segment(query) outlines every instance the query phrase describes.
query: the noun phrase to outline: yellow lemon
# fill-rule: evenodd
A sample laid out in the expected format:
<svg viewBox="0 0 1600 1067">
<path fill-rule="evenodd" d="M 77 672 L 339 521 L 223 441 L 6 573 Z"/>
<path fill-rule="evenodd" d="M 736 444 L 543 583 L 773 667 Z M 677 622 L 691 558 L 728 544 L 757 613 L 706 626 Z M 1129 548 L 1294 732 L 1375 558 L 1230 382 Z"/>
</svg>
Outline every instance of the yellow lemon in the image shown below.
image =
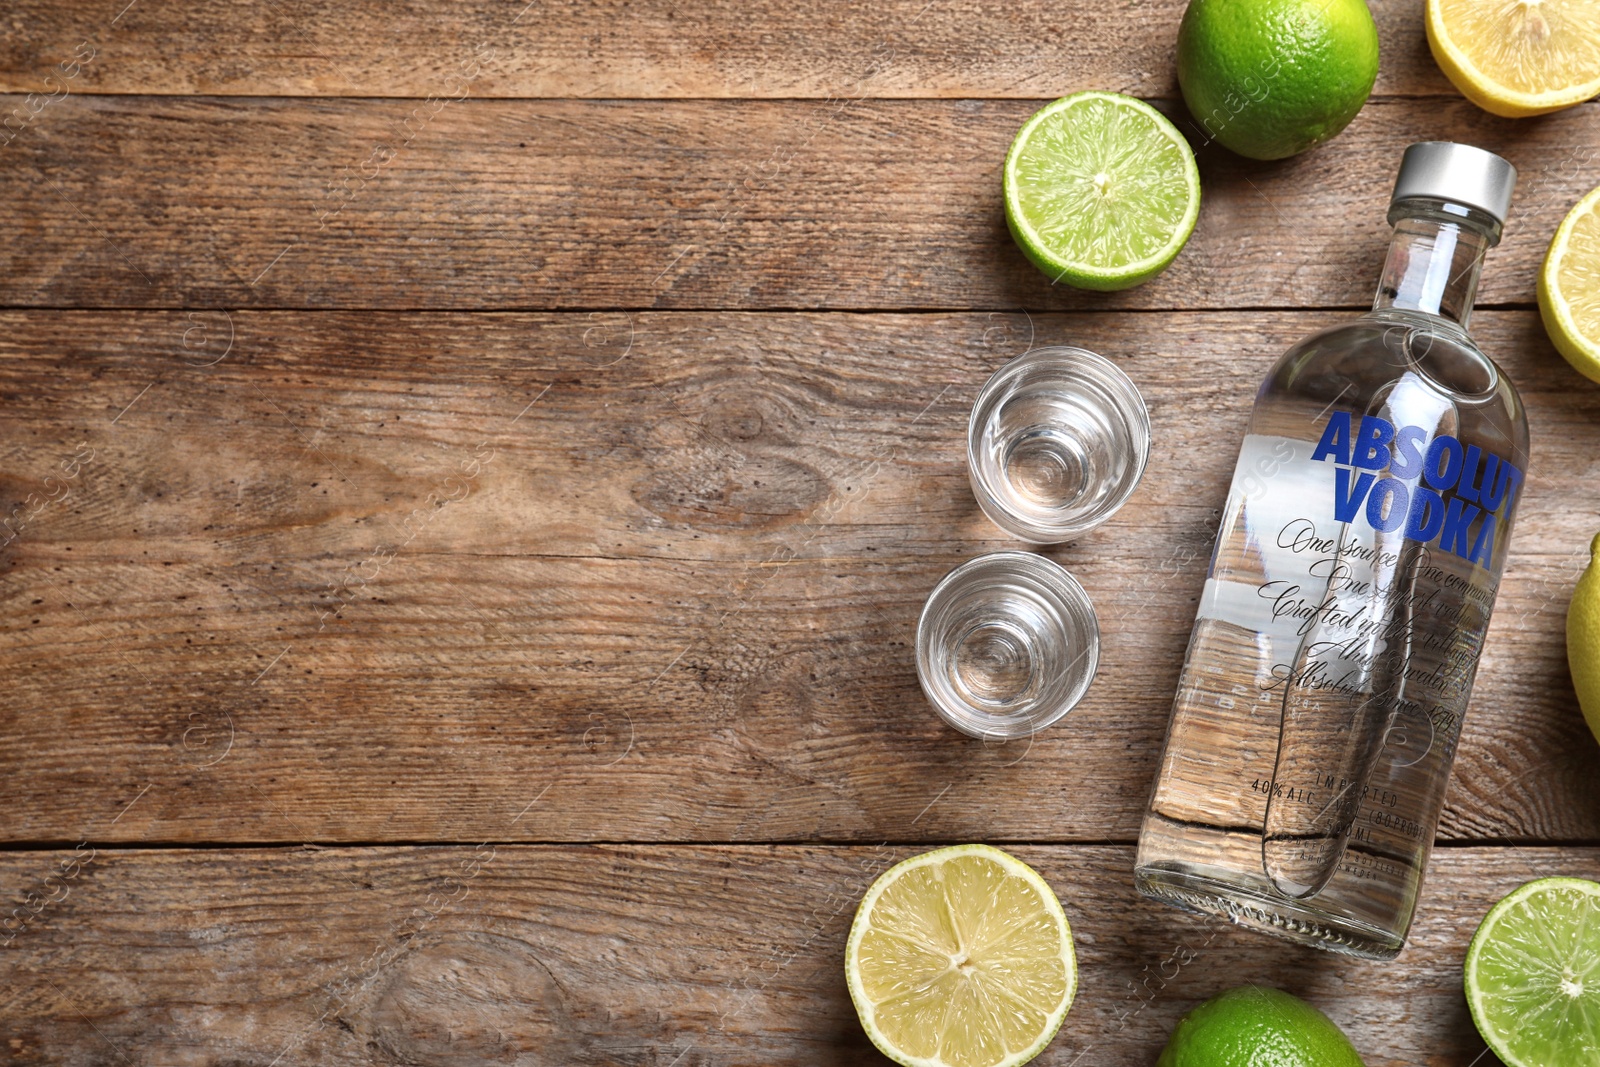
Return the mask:
<svg viewBox="0 0 1600 1067">
<path fill-rule="evenodd" d="M 1541 114 L 1575 105 L 1600 93 L 1600 0 L 1426 0 L 1426 32 L 1436 63 L 1459 91 L 1478 106 L 1494 114 L 1514 118 Z"/>
<path fill-rule="evenodd" d="M 1600 534 L 1591 542 L 1591 561 L 1574 592 L 1567 617 L 1567 647 L 1569 667 L 1581 708 L 1595 737 L 1600 740 Z"/>
<path fill-rule="evenodd" d="M 1600 188 L 1595 188 L 1565 218 L 1553 238 L 1538 280 L 1538 301 L 1545 328 L 1554 345 L 1578 372 L 1600 383 Z"/>
<path fill-rule="evenodd" d="M 1076 990 L 1077 971 L 1070 927 L 1054 892 L 1038 873 L 1009 854 L 982 844 L 941 848 L 904 861 L 876 879 L 859 906 L 846 948 L 846 981 L 865 1031 L 880 1051 L 903 1067 L 1019 1067 L 1041 1052 L 1061 1026 Z"/>
</svg>

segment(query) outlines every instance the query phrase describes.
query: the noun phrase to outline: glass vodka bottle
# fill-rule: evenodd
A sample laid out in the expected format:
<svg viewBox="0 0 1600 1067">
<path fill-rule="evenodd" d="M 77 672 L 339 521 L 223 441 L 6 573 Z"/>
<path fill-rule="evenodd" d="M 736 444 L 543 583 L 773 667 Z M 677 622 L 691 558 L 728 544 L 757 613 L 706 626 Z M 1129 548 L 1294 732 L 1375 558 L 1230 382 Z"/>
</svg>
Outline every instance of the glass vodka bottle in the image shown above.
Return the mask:
<svg viewBox="0 0 1600 1067">
<path fill-rule="evenodd" d="M 1401 950 L 1412 918 L 1526 472 L 1529 437 L 1514 385 L 1465 333 L 1483 256 L 1498 240 L 1516 175 L 1509 162 L 1470 146 L 1428 141 L 1407 148 L 1388 213 L 1395 231 L 1372 312 L 1307 338 L 1280 357 L 1259 391 L 1237 465 L 1179 683 L 1158 778 L 1141 831 L 1135 878 L 1142 893 L 1173 904 L 1351 955 L 1388 960 Z"/>
</svg>

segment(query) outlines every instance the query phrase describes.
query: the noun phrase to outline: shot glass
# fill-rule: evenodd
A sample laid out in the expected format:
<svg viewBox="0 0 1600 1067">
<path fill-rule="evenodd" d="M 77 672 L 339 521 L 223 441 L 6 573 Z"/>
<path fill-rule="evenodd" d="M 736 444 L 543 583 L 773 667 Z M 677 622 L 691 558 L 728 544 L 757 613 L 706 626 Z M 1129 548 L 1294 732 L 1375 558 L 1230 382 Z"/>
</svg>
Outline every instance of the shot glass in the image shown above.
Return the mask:
<svg viewBox="0 0 1600 1067">
<path fill-rule="evenodd" d="M 982 388 L 970 415 L 967 446 L 969 473 L 973 491 L 984 513 L 1001 529 L 1026 542 L 1044 544 L 1063 542 L 1104 522 L 1129 498 L 1143 474 L 1149 455 L 1150 427 L 1148 411 L 1134 383 L 1112 361 L 1082 348 L 1060 346 L 1034 349 L 1001 366 Z"/>
<path fill-rule="evenodd" d="M 952 727 L 977 738 L 1005 739 L 1026 736 L 1059 720 L 1083 697 L 1098 667 L 1099 631 L 1093 608 L 1084 590 L 1066 570 L 1042 556 L 1020 551 L 1003 551 L 980 556 L 958 566 L 938 583 L 923 607 L 917 631 L 917 664 L 920 683 L 939 715 Z"/>
</svg>

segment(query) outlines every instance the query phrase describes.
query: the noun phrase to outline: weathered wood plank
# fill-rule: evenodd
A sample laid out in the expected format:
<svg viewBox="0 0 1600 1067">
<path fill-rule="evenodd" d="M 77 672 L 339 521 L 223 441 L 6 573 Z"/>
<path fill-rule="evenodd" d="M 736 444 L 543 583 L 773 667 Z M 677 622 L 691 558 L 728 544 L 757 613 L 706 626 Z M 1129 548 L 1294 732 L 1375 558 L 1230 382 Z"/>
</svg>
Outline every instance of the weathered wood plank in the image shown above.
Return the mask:
<svg viewBox="0 0 1600 1067">
<path fill-rule="evenodd" d="M 44 0 L 16 0 L 0 50 L 0 91 L 57 92 L 63 79 L 46 85 L 45 76 L 86 40 L 98 53 L 67 85 L 72 92 L 241 95 L 398 96 L 459 95 L 464 74 L 481 67 L 469 90 L 477 97 L 987 97 L 1048 98 L 1086 87 L 1175 98 L 1174 49 L 1183 0 L 1117 6 L 1026 0 L 1001 7 L 943 0 L 893 0 L 864 6 L 713 2 L 686 7 L 661 0 L 590 0 L 582 3 L 440 2 L 334 5 L 282 0 L 265 5 L 145 0 L 123 12 L 126 0 L 65 5 Z M 1455 96 L 1428 53 L 1418 6 L 1409 3 L 1376 5 L 1383 57 L 1377 95 Z"/>
<path fill-rule="evenodd" d="M 604 1064 L 694 1067 L 740 1064 L 876 1064 L 882 1062 L 860 1031 L 842 976 L 843 945 L 856 902 L 874 876 L 916 847 L 520 847 L 497 845 L 480 848 L 29 852 L 0 856 L 0 881 L 13 901 L 24 891 L 58 899 L 20 926 L 8 947 L 0 1016 L 13 1060 L 24 1063 Z M 1144 901 L 1132 887 L 1130 847 L 1021 847 L 1012 850 L 1050 880 L 1072 922 L 1080 961 L 1080 993 L 1059 1036 L 1037 1062 L 1043 1065 L 1152 1063 L 1180 1014 L 1205 997 L 1246 982 L 1276 985 L 1310 998 L 1348 1032 L 1370 1067 L 1492 1064 L 1474 1030 L 1461 993 L 1461 963 L 1471 932 L 1494 901 L 1532 876 L 1600 874 L 1600 849 L 1446 849 L 1435 854 L 1410 946 L 1391 964 L 1366 963 L 1299 948 Z M 75 876 L 44 880 L 75 862 Z"/>
<path fill-rule="evenodd" d="M 896 840 L 910 824 L 926 839 L 1130 840 L 1135 836 L 1236 447 L 1256 385 L 1277 351 L 1342 314 L 433 314 L 12 311 L 0 315 L 0 496 L 11 532 L 0 553 L 6 839 L 20 841 L 661 840 Z M 986 747 L 939 726 L 916 684 L 910 642 L 921 600 L 943 572 L 971 555 L 1011 544 L 976 511 L 961 452 L 968 406 L 990 370 L 1031 343 L 1083 343 L 1121 359 L 1150 401 L 1156 443 L 1144 485 L 1110 524 L 1050 553 L 1078 574 L 1098 605 L 1105 640 L 1100 679 L 1070 719 L 1028 744 Z M 1448 839 L 1600 840 L 1600 753 L 1579 717 L 1564 665 L 1564 607 L 1600 519 L 1600 394 L 1549 349 L 1533 312 L 1479 312 L 1475 328 L 1524 391 L 1536 455 L 1444 822 Z M 925 784 L 949 791 L 926 813 Z M 510 831 L 504 822 L 550 790 Z"/>
<path fill-rule="evenodd" d="M 1558 220 L 1597 179 L 1600 105 L 1587 105 L 1529 124 L 1491 118 L 1463 101 L 1373 103 L 1344 135 L 1317 151 L 1276 165 L 1251 164 L 1214 147 L 1202 153 L 1206 202 L 1191 246 L 1161 278 L 1122 294 L 1086 294 L 1051 285 L 1012 245 L 999 210 L 999 170 L 1009 140 L 1034 105 L 1031 101 L 678 102 L 321 100 L 72 96 L 46 107 L 2 150 L 11 179 L 0 217 L 11 238 L 0 250 L 0 304 L 33 306 L 504 308 L 1210 308 L 1272 306 L 1362 306 L 1368 304 L 1387 238 L 1386 201 L 1403 147 L 1416 139 L 1458 138 L 1504 152 L 1522 169 L 1523 185 L 1505 243 L 1491 255 L 1480 301 L 1532 303 L 1536 268 Z"/>
</svg>

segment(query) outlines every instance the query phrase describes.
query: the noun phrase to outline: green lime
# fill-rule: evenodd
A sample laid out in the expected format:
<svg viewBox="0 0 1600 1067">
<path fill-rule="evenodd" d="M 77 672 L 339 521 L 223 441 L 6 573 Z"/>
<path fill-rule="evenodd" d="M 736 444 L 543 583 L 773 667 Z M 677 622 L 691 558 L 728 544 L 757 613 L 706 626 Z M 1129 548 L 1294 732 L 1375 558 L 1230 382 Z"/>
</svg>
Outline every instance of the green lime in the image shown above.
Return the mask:
<svg viewBox="0 0 1600 1067">
<path fill-rule="evenodd" d="M 1483 1039 L 1508 1067 L 1591 1067 L 1600 1061 L 1600 884 L 1576 878 L 1552 877 L 1529 882 L 1505 897 L 1488 912 L 1469 946 L 1464 969 L 1464 987 L 1471 1014 Z"/>
<path fill-rule="evenodd" d="M 1183 17 L 1178 34 L 1177 73 L 1183 96 L 1203 135 L 1242 155 L 1261 160 L 1280 159 L 1302 152 L 1336 135 L 1357 115 L 1369 96 L 1378 72 L 1379 44 L 1375 25 L 1365 0 L 1192 0 Z"/>
<path fill-rule="evenodd" d="M 1226 992 L 1194 1008 L 1180 1020 L 1157 1063 L 1157 1067 L 1363 1067 L 1362 1060 L 1343 1032 L 1317 1008 L 1290 994 L 1270 987 L 1244 986 Z"/>
<path fill-rule="evenodd" d="M 1122 290 L 1154 277 L 1174 259 L 1194 229 L 1200 205 L 1200 181 L 1192 150 L 1177 129 L 1150 105 L 1131 97 L 1107 92 L 1082 92 L 1050 103 L 1030 117 L 1013 140 L 1005 162 L 1003 186 L 1007 222 L 1014 239 L 1031 262 L 1054 280 L 1093 290 Z"/>
</svg>

